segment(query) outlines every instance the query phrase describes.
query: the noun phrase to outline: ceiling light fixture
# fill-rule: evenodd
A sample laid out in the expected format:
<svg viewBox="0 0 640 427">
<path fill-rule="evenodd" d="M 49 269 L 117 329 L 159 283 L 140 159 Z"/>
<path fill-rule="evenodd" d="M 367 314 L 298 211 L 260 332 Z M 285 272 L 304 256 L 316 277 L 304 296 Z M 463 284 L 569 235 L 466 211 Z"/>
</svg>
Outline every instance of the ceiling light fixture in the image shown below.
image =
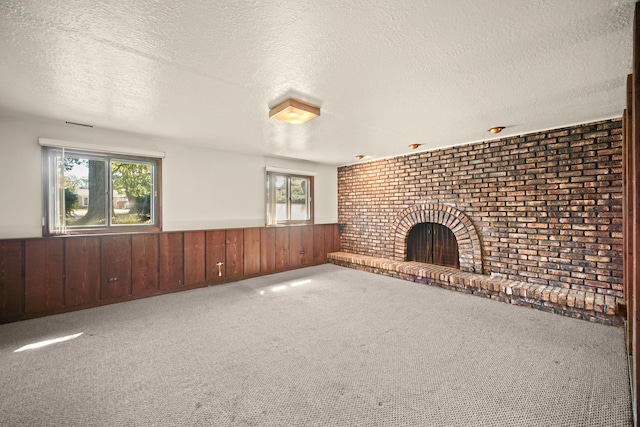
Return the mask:
<svg viewBox="0 0 640 427">
<path fill-rule="evenodd" d="M 411 144 L 408 146 L 412 149 L 416 149 L 422 145 L 423 144 L 413 143 L 415 144 Z"/>
<path fill-rule="evenodd" d="M 320 109 L 319 107 L 304 103 L 304 102 L 290 98 L 270 109 L 269 113 L 269 117 L 284 122 L 292 124 L 301 124 L 320 116 Z"/>
<path fill-rule="evenodd" d="M 500 133 L 506 127 L 502 126 L 496 126 L 498 127 L 493 127 L 487 130 L 490 132 L 494 134 Z"/>
</svg>

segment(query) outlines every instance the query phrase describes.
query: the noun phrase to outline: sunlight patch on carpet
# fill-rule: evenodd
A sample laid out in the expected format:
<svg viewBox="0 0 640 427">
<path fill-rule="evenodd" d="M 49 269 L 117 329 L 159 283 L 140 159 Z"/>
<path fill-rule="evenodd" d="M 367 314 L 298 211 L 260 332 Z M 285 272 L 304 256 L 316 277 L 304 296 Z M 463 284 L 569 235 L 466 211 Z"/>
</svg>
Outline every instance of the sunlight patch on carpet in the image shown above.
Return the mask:
<svg viewBox="0 0 640 427">
<path fill-rule="evenodd" d="M 21 352 L 27 350 L 35 349 L 40 348 L 54 344 L 74 339 L 83 334 L 81 332 L 76 334 L 66 336 L 42 341 L 26 345 L 14 351 L 14 352 Z"/>
<path fill-rule="evenodd" d="M 272 287 L 270 289 L 271 292 L 279 292 L 284 291 L 290 287 L 292 288 L 300 286 L 311 283 L 311 279 L 304 279 L 306 280 L 301 280 L 293 282 L 288 285 L 284 284 Z M 261 295 L 265 295 L 266 291 L 262 290 L 258 293 Z"/>
</svg>

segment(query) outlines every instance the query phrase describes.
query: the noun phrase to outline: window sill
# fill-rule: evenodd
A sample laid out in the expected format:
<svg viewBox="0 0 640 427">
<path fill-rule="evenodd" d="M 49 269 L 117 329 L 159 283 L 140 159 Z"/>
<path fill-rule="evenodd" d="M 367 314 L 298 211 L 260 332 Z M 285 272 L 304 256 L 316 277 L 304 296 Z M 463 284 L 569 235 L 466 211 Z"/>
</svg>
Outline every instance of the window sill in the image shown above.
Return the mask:
<svg viewBox="0 0 640 427">
<path fill-rule="evenodd" d="M 127 226 L 122 228 L 112 229 L 101 229 L 97 228 L 93 229 L 75 230 L 68 231 L 63 234 L 47 233 L 43 233 L 43 237 L 61 237 L 84 236 L 120 235 L 121 234 L 140 234 L 161 232 L 163 229 L 159 226 Z"/>
<path fill-rule="evenodd" d="M 264 226 L 268 227 L 280 227 L 295 226 L 314 225 L 314 221 L 302 221 L 298 222 L 288 222 L 286 223 L 268 224 Z"/>
</svg>

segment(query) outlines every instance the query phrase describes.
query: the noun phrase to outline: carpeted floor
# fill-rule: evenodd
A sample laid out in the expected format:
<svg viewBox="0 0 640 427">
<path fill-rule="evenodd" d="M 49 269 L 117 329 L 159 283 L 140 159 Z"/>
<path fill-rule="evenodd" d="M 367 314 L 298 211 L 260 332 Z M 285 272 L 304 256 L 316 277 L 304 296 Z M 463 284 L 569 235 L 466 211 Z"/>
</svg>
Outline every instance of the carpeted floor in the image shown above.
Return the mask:
<svg viewBox="0 0 640 427">
<path fill-rule="evenodd" d="M 632 422 L 623 330 L 327 264 L 233 283 L 0 326 L 0 426 L 524 426 L 630 426 Z M 77 338 L 45 347 L 14 352 L 25 344 L 81 333 Z"/>
</svg>

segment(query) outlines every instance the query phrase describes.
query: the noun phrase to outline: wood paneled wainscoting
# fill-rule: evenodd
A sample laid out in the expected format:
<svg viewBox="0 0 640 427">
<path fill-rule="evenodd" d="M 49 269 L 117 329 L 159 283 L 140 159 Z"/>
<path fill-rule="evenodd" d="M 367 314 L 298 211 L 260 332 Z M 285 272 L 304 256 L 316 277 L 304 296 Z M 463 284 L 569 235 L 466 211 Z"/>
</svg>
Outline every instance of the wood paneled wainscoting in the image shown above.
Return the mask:
<svg viewBox="0 0 640 427">
<path fill-rule="evenodd" d="M 623 118 L 623 268 L 624 295 L 627 305 L 627 317 L 626 328 L 627 348 L 629 355 L 634 425 L 638 427 L 640 418 L 639 404 L 640 388 L 640 1 L 635 4 L 633 34 L 633 73 L 627 77 L 627 107 L 624 111 Z"/>
<path fill-rule="evenodd" d="M 0 324 L 8 322 L 108 304 L 233 281 L 249 277 L 268 274 L 327 262 L 327 253 L 341 250 L 337 224 L 319 224 L 305 226 L 271 227 L 89 236 L 72 236 L 26 239 L 0 240 Z"/>
</svg>

